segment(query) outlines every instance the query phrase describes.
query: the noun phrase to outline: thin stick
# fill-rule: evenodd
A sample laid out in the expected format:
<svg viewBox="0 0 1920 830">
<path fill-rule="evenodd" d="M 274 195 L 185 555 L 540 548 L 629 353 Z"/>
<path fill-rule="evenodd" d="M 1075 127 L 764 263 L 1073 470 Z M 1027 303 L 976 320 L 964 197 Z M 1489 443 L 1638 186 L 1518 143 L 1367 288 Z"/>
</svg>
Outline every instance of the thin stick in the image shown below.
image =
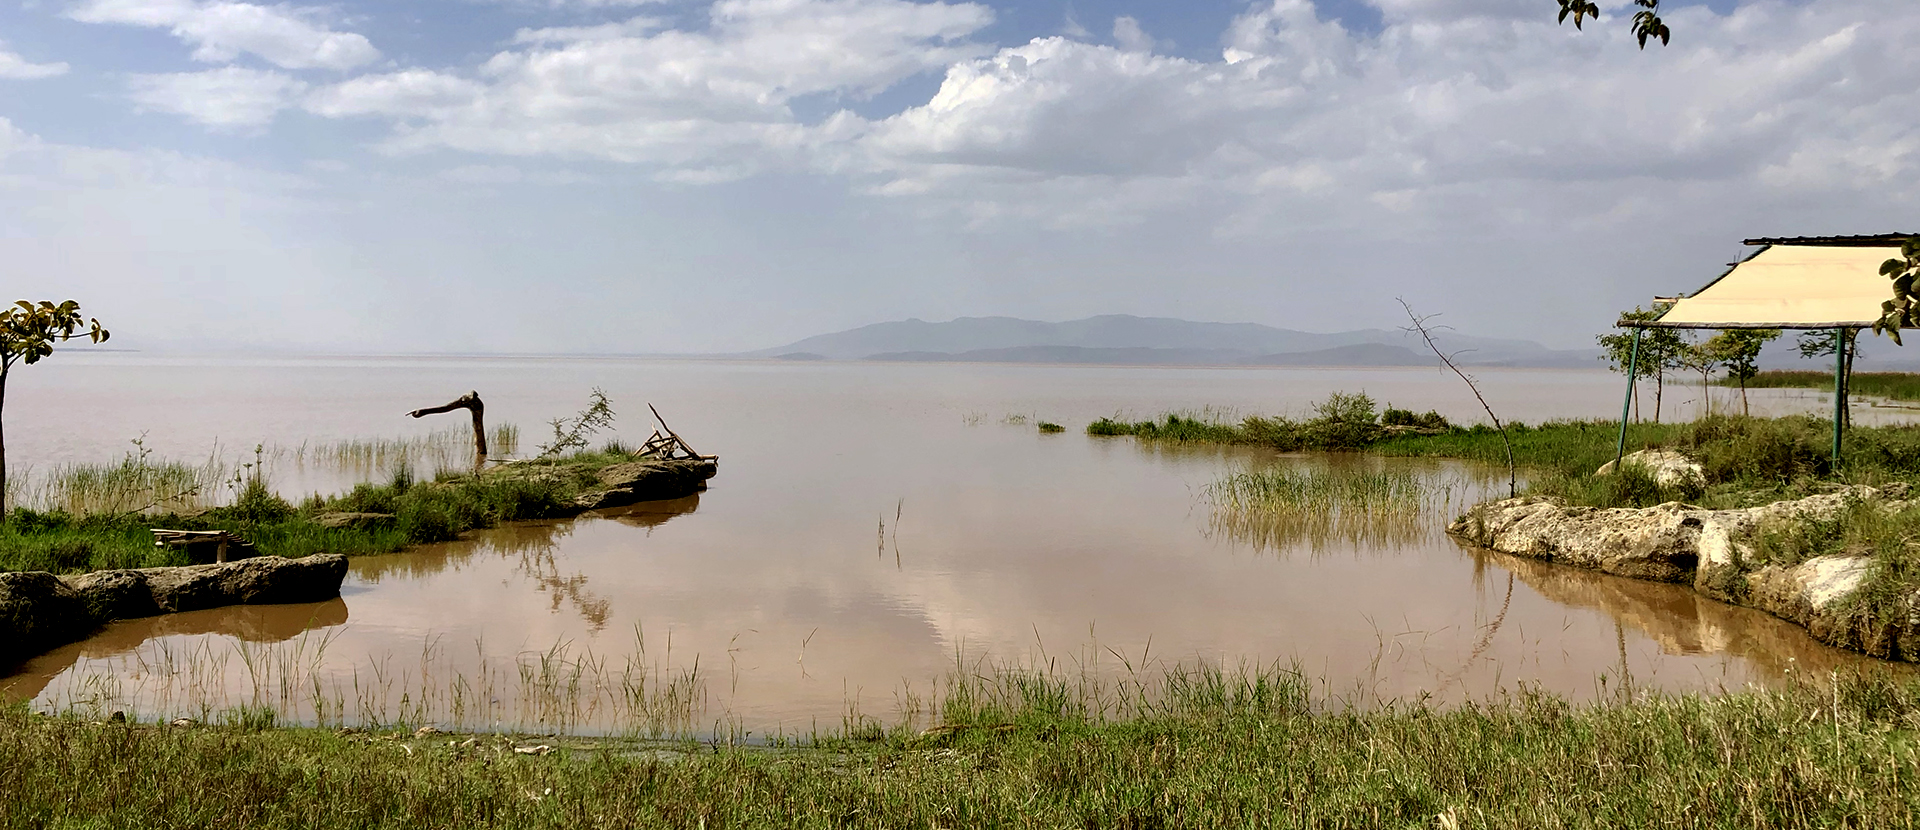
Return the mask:
<svg viewBox="0 0 1920 830">
<path fill-rule="evenodd" d="M 1500 432 L 1505 448 L 1510 477 L 1509 486 L 1509 498 L 1517 496 L 1517 470 L 1509 437 L 1503 424 L 1479 391 L 1474 380 L 1455 365 L 1450 356 L 1442 351 L 1435 343 L 1426 324 L 1429 317 L 1418 317 L 1403 298 L 1396 298 L 1411 319 L 1412 326 L 1403 330 L 1417 332 L 1446 367 L 1451 370 L 1464 381 Z"/>
</svg>

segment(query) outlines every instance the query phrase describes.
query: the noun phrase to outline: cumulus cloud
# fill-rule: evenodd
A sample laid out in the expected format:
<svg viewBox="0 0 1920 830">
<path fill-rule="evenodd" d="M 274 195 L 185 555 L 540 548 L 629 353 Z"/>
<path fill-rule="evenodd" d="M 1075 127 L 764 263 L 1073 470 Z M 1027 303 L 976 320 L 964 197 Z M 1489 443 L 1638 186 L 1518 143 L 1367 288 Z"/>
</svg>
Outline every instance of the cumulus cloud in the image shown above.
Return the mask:
<svg viewBox="0 0 1920 830">
<path fill-rule="evenodd" d="M 69 71 L 69 65 L 63 62 L 36 64 L 15 53 L 5 49 L 4 44 L 0 44 L 0 79 L 28 80 L 52 77 L 64 74 Z"/>
<path fill-rule="evenodd" d="M 68 16 L 80 22 L 166 28 L 176 37 L 195 47 L 191 57 L 199 62 L 228 63 L 248 53 L 281 68 L 350 70 L 379 60 L 380 52 L 361 34 L 336 31 L 317 21 L 318 12 L 285 5 L 268 6 L 239 2 L 179 0 L 87 0 L 69 11 Z"/>
<path fill-rule="evenodd" d="M 132 98 L 144 109 L 181 115 L 197 123 L 214 128 L 258 128 L 270 123 L 278 112 L 288 107 L 306 87 L 305 83 L 282 73 L 236 67 L 226 67 L 202 72 L 137 75 L 130 82 Z"/>
<path fill-rule="evenodd" d="M 1152 51 L 1156 44 L 1153 38 L 1145 32 L 1138 20 L 1130 16 L 1120 16 L 1115 19 L 1113 26 L 1113 38 L 1124 49 L 1130 51 Z"/>
<path fill-rule="evenodd" d="M 988 50 L 966 39 L 994 19 L 989 8 L 975 3 L 918 3 L 901 0 L 723 0 L 713 4 L 704 30 L 661 29 L 650 18 L 600 26 L 525 30 L 514 38 L 517 48 L 497 53 L 468 76 L 447 72 L 413 71 L 355 79 L 318 91 L 309 107 L 324 115 L 381 114 L 401 122 L 388 147 L 399 151 L 443 147 L 486 153 L 594 158 L 672 166 L 671 176 L 698 179 L 727 178 L 801 156 L 805 146 L 833 131 L 800 124 L 789 104 L 801 96 L 861 97 L 876 94 L 913 75 L 939 70 Z"/>
<path fill-rule="evenodd" d="M 856 147 L 836 154 L 835 170 L 866 168 L 881 193 L 946 194 L 1004 204 L 1016 179 L 1030 204 L 1042 193 L 1059 192 L 1083 205 L 1089 187 L 1127 194 L 1117 183 L 1155 181 L 1172 197 L 1199 187 L 1255 202 L 1344 192 L 1355 209 L 1420 205 L 1420 194 L 1507 182 L 1733 181 L 1886 183 L 1910 175 L 1920 160 L 1920 133 L 1906 117 L 1920 98 L 1903 79 L 1920 72 L 1920 58 L 1900 47 L 1920 34 L 1920 15 L 1899 0 L 1824 0 L 1812 4 L 1753 1 L 1722 17 L 1696 6 L 1668 16 L 1685 38 L 1670 48 L 1641 52 L 1621 25 L 1577 33 L 1532 10 L 1511 25 L 1488 26 L 1485 17 L 1519 13 L 1519 6 L 1446 0 L 1381 0 L 1390 22 L 1378 36 L 1359 36 L 1319 17 L 1309 0 L 1269 0 L 1233 22 L 1220 61 L 1190 61 L 1057 38 L 1040 40 L 952 66 L 929 103 L 849 129 Z M 1040 186 L 1069 178 L 1082 184 Z"/>
</svg>

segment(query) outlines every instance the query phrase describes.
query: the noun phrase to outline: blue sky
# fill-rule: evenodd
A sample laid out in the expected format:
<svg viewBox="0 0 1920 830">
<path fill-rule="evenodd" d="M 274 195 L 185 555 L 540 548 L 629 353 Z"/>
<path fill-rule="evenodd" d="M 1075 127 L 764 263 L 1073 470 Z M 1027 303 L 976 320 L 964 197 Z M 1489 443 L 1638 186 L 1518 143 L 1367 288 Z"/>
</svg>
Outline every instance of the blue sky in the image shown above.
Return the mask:
<svg viewBox="0 0 1920 830">
<path fill-rule="evenodd" d="M 440 0 L 433 2 L 258 3 L 229 0 L 35 0 L 0 10 L 0 246 L 16 295 L 80 299 L 129 345 L 375 351 L 704 351 L 750 349 L 879 320 L 1001 314 L 1049 319 L 1129 312 L 1327 330 L 1398 325 L 1398 295 L 1470 332 L 1581 347 L 1622 308 L 1706 281 L 1748 236 L 1910 230 L 1918 136 L 1913 121 L 1920 10 L 1907 0 L 1668 0 L 1673 46 L 1635 49 L 1622 0 L 1583 33 L 1553 23 L 1553 0 L 1371 0 L 924 2 L 913 0 Z"/>
</svg>

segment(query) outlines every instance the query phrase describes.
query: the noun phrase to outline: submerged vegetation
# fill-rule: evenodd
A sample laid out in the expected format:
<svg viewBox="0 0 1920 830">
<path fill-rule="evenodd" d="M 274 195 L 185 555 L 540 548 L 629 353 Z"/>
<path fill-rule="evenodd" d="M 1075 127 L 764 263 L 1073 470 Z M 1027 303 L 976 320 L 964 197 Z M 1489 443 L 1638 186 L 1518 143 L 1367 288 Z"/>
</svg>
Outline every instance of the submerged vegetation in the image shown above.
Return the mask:
<svg viewBox="0 0 1920 830">
<path fill-rule="evenodd" d="M 1213 507 L 1212 528 L 1261 549 L 1280 550 L 1302 541 L 1317 552 L 1334 542 L 1388 549 L 1426 537 L 1432 526 L 1431 509 L 1453 492 L 1451 487 L 1405 469 L 1361 470 L 1306 468 L 1266 468 L 1233 473 L 1209 485 L 1205 493 Z"/>
<path fill-rule="evenodd" d="M 1442 710 L 1415 703 L 1362 710 L 1311 697 L 1311 685 L 1293 670 L 1169 672 L 1139 704 L 1109 717 L 1089 708 L 1085 683 L 1040 672 L 970 673 L 948 686 L 931 730 L 856 721 L 795 747 L 433 734 L 266 728 L 273 718 L 245 709 L 223 715 L 220 726 L 165 726 L 37 715 L 17 706 L 0 709 L 0 827 L 87 826 L 414 827 L 974 827 L 978 826 L 1195 827 L 1258 826 L 1528 828 L 1546 826 L 1908 826 L 1920 804 L 1912 779 L 1920 717 L 1920 689 L 1882 679 L 1822 675 L 1779 690 L 1752 690 L 1716 697 L 1623 696 L 1589 706 L 1524 689 L 1494 700 Z"/>
</svg>

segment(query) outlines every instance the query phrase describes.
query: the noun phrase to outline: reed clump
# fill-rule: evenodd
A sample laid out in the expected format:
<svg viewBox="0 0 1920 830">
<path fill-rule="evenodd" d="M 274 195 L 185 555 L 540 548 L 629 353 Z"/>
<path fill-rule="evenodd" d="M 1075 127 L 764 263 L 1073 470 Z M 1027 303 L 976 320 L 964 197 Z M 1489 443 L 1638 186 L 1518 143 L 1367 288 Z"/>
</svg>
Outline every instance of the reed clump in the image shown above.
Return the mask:
<svg viewBox="0 0 1920 830">
<path fill-rule="evenodd" d="M 1454 488 L 1408 469 L 1361 469 L 1278 467 L 1232 473 L 1208 485 L 1204 496 L 1212 506 L 1211 527 L 1215 531 L 1266 550 L 1283 550 L 1302 543 L 1317 552 L 1337 543 L 1386 549 L 1403 546 L 1430 537 L 1438 507 L 1445 505 Z"/>
</svg>

